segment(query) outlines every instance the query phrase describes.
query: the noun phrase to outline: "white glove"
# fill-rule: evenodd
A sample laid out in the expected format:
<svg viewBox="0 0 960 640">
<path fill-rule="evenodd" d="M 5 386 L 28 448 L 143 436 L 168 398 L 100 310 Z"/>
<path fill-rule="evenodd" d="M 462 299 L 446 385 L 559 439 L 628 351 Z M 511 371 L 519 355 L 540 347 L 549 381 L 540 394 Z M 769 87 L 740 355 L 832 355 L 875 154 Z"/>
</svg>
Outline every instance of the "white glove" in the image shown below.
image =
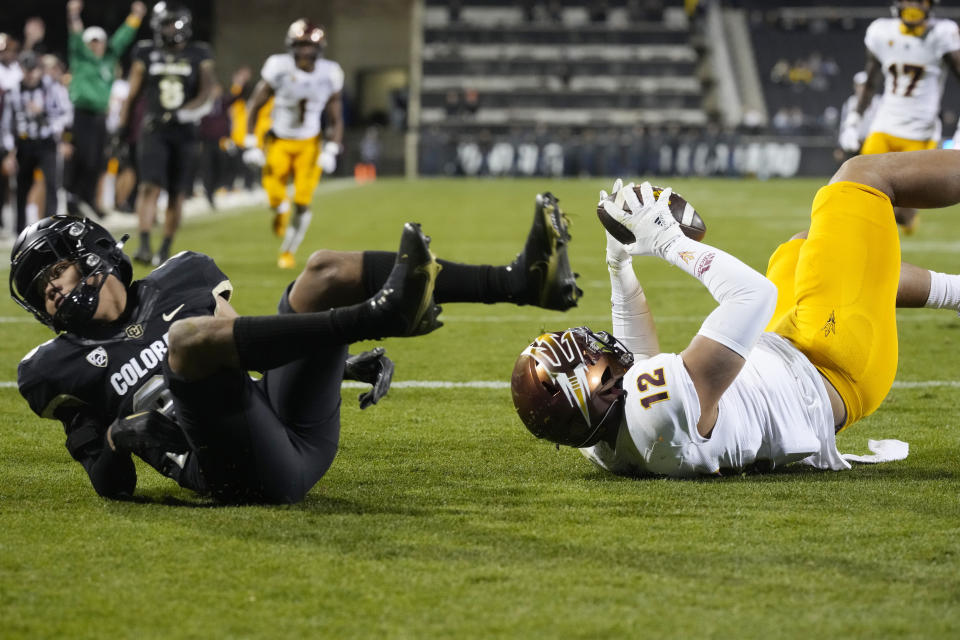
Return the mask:
<svg viewBox="0 0 960 640">
<path fill-rule="evenodd" d="M 606 239 L 606 262 L 609 268 L 613 270 L 620 270 L 632 263 L 632 258 L 621 243 L 608 232 L 605 231 Z M 602 206 L 604 201 L 612 200 L 605 190 L 601 190 L 598 206 Z M 613 186 L 613 193 L 617 193 L 622 187 L 622 180 L 617 179 Z"/>
<path fill-rule="evenodd" d="M 251 166 L 262 167 L 265 163 L 265 156 L 263 151 L 258 145 L 258 140 L 255 134 L 247 134 L 244 141 L 244 150 L 242 156 L 244 163 Z"/>
<path fill-rule="evenodd" d="M 861 142 L 859 136 L 859 130 L 862 118 L 861 114 L 853 108 L 848 114 L 843 123 L 840 131 L 839 140 L 839 144 L 843 150 L 851 153 L 855 153 L 859 151 L 861 147 Z"/>
<path fill-rule="evenodd" d="M 613 201 L 607 200 L 603 201 L 603 208 L 613 219 L 622 224 L 635 236 L 636 241 L 623 247 L 630 255 L 657 255 L 663 258 L 666 248 L 683 235 L 679 224 L 669 210 L 669 201 L 673 189 L 667 188 L 662 191 L 659 198 L 654 199 L 653 188 L 649 182 L 643 182 L 640 187 L 643 204 L 634 191 L 633 182 L 623 186 L 617 193 Z M 627 204 L 629 211 L 624 211 L 622 207 L 623 203 Z"/>
<path fill-rule="evenodd" d="M 322 150 L 317 159 L 317 166 L 319 166 L 324 174 L 330 174 L 335 171 L 337 164 L 337 157 L 341 150 L 340 144 L 330 141 L 324 144 Z"/>
</svg>

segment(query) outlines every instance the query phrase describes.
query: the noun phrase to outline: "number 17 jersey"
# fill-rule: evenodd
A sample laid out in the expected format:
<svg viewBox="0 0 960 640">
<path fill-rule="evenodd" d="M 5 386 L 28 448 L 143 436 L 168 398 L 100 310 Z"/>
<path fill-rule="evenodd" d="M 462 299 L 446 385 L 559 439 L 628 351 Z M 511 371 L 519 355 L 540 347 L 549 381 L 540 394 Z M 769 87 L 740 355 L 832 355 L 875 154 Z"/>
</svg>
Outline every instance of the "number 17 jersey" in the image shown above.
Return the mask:
<svg viewBox="0 0 960 640">
<path fill-rule="evenodd" d="M 922 37 L 904 33 L 900 18 L 880 18 L 871 23 L 866 32 L 865 43 L 868 50 L 879 62 L 884 74 L 884 93 L 870 130 L 910 140 L 935 140 L 939 138 L 939 113 L 945 78 L 943 56 L 960 48 L 960 34 L 957 23 L 951 20 L 931 19 Z"/>
</svg>

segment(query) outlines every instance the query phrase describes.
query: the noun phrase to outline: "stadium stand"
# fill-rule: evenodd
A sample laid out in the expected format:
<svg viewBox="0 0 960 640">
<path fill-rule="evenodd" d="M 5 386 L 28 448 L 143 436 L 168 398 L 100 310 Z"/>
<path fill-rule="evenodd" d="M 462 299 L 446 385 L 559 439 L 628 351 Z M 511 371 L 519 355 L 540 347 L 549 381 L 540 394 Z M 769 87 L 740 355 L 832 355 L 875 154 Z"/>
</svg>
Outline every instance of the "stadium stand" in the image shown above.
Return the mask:
<svg viewBox="0 0 960 640">
<path fill-rule="evenodd" d="M 434 165 L 431 150 L 471 137 L 489 144 L 510 140 L 515 148 L 525 140 L 529 145 L 548 138 L 561 141 L 576 137 L 578 144 L 621 134 L 629 136 L 632 129 L 643 126 L 702 128 L 711 120 L 704 98 L 708 82 L 701 72 L 702 57 L 690 21 L 681 8 L 664 9 L 656 3 L 600 2 L 588 4 L 568 2 L 542 3 L 516 3 L 489 0 L 465 3 L 428 1 L 424 17 L 420 125 L 423 129 L 421 166 L 425 172 L 447 170 Z M 469 160 L 461 170 L 471 173 Z"/>
</svg>

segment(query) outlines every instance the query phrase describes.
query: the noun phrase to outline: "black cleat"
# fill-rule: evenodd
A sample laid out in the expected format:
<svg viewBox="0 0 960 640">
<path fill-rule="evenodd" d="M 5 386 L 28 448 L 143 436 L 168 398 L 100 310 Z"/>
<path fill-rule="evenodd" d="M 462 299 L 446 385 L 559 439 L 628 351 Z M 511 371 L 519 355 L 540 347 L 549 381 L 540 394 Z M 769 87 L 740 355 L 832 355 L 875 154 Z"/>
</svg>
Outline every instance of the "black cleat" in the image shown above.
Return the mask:
<svg viewBox="0 0 960 640">
<path fill-rule="evenodd" d="M 156 267 L 164 263 L 169 257 L 169 249 L 165 249 L 161 248 L 157 253 L 153 255 L 151 262 L 152 266 Z"/>
<path fill-rule="evenodd" d="M 577 274 L 571 270 L 567 249 L 571 237 L 568 231 L 568 220 L 558 205 L 558 199 L 548 192 L 536 195 L 535 216 L 523 252 L 508 266 L 508 270 L 517 271 L 524 277 L 524 289 L 517 303 L 534 305 L 547 309 L 563 311 L 576 306 L 583 292 L 576 284 Z"/>
<path fill-rule="evenodd" d="M 133 256 L 133 260 L 138 263 L 149 266 L 152 265 L 153 255 L 149 248 L 143 245 L 141 245 L 137 252 Z"/>
<path fill-rule="evenodd" d="M 400 336 L 413 336 L 427 334 L 443 325 L 437 318 L 441 310 L 434 300 L 433 293 L 436 278 L 441 268 L 429 248 L 429 238 L 423 234 L 419 223 L 405 223 L 394 267 L 380 291 L 371 298 L 369 303 L 375 310 L 396 318 L 397 326 L 389 335 Z"/>
</svg>

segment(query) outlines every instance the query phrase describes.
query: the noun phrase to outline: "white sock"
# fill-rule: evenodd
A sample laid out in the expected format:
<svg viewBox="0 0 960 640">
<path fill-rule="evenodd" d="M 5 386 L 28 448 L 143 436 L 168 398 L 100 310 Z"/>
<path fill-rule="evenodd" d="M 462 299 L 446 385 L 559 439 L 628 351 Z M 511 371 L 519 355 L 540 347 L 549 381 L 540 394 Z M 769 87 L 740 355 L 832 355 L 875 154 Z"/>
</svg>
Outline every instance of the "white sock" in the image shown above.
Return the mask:
<svg viewBox="0 0 960 640">
<path fill-rule="evenodd" d="M 931 280 L 930 291 L 928 298 L 924 306 L 927 308 L 935 308 L 939 309 L 946 308 L 952 309 L 960 311 L 960 275 L 948 274 L 930 271 Z"/>
<path fill-rule="evenodd" d="M 280 249 L 281 253 L 287 252 L 295 254 L 304 237 L 312 219 L 312 213 L 308 210 L 300 214 L 294 214 L 293 219 L 287 228 L 285 236 Z"/>
</svg>

